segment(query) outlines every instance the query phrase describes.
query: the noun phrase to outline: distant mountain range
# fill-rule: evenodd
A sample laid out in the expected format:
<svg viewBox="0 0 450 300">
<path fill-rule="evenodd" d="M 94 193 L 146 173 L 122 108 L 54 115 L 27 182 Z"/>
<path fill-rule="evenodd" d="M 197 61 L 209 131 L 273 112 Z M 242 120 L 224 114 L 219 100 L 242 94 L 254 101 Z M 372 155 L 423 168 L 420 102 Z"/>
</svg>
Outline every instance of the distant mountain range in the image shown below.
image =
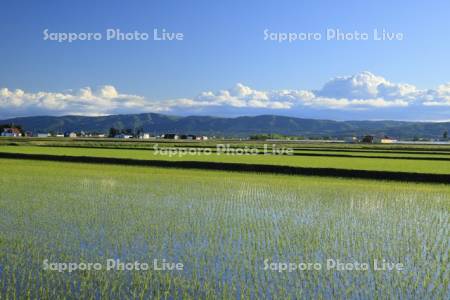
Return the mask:
<svg viewBox="0 0 450 300">
<path fill-rule="evenodd" d="M 235 137 L 243 137 L 256 134 L 279 134 L 310 137 L 319 136 L 345 137 L 358 136 L 369 134 L 379 136 L 385 135 L 397 138 L 411 139 L 415 137 L 434 138 L 442 138 L 444 131 L 450 131 L 450 122 L 441 123 L 421 122 L 386 121 L 338 121 L 309 119 L 272 115 L 247 116 L 232 118 L 226 118 L 203 116 L 194 116 L 182 117 L 151 113 L 116 115 L 94 117 L 78 116 L 46 116 L 24 117 L 2 120 L 0 124 L 12 123 L 23 127 L 25 131 L 40 132 L 65 132 L 69 131 L 102 132 L 107 133 L 111 127 L 119 129 L 139 129 L 153 134 L 174 133 L 196 134 Z"/>
</svg>

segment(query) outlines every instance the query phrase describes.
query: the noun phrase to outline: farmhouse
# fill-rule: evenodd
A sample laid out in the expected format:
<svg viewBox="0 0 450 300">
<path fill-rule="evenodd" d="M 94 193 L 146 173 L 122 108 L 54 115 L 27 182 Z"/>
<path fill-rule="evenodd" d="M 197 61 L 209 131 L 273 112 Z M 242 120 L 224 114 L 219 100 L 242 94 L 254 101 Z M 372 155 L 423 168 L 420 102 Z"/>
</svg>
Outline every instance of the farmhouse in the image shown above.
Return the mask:
<svg viewBox="0 0 450 300">
<path fill-rule="evenodd" d="M 41 138 L 48 137 L 51 135 L 48 133 L 37 133 L 37 137 Z"/>
<path fill-rule="evenodd" d="M 8 137 L 18 137 L 22 136 L 22 135 L 19 129 L 15 128 L 4 128 L 3 133 L 2 131 L 1 136 Z"/>
</svg>

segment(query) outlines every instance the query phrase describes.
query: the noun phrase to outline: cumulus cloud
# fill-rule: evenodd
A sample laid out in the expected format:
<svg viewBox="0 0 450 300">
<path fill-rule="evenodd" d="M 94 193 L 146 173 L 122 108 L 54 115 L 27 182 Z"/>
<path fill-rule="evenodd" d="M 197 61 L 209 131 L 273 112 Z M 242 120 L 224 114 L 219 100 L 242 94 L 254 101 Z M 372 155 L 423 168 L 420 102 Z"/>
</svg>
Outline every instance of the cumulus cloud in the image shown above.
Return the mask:
<svg viewBox="0 0 450 300">
<path fill-rule="evenodd" d="M 313 91 L 303 90 L 291 90 L 261 91 L 253 89 L 240 83 L 230 89 L 217 92 L 204 92 L 190 101 L 184 100 L 165 102 L 173 107 L 178 107 L 182 106 L 191 107 L 224 106 L 238 108 L 262 108 L 276 110 L 287 110 L 300 107 L 312 107 L 332 109 L 355 109 L 393 107 L 405 107 L 414 102 L 420 93 L 414 86 L 407 84 L 398 84 L 392 83 L 381 77 L 368 72 L 363 72 L 353 76 L 335 78 L 326 83 L 322 89 Z"/>
<path fill-rule="evenodd" d="M 316 95 L 319 96 L 333 98 L 362 99 L 369 99 L 382 98 L 387 100 L 392 99 L 416 92 L 416 88 L 414 86 L 407 84 L 397 84 L 389 82 L 385 78 L 378 76 L 366 71 L 352 76 L 334 78 L 325 84 L 321 90 L 316 91 Z"/>
<path fill-rule="evenodd" d="M 94 90 L 89 87 L 82 88 L 76 91 L 54 92 L 45 92 L 29 93 L 19 89 L 12 91 L 6 88 L 0 89 L 0 113 L 1 117 L 28 115 L 62 115 L 67 114 L 95 116 L 96 115 L 105 115 L 109 114 L 135 112 L 141 110 L 157 110 L 158 106 L 152 105 L 153 103 L 147 101 L 144 97 L 135 95 L 121 94 L 112 86 L 106 85 Z"/>
<path fill-rule="evenodd" d="M 450 106 L 450 83 L 445 84 L 441 85 L 435 90 L 429 90 L 425 92 L 422 98 L 423 100 L 423 104 L 426 106 Z"/>
<path fill-rule="evenodd" d="M 194 97 L 153 101 L 142 96 L 121 93 L 113 86 L 107 85 L 94 89 L 90 87 L 85 87 L 75 91 L 55 92 L 26 92 L 20 89 L 12 91 L 7 88 L 0 89 L 0 118 L 28 115 L 63 115 L 67 114 L 86 115 L 100 115 L 148 112 L 161 112 L 179 114 L 193 113 L 208 114 L 224 114 L 231 113 L 236 114 L 273 113 L 290 114 L 322 110 L 329 111 L 346 111 L 353 110 L 364 111 L 381 110 L 387 111 L 425 108 L 450 106 L 450 83 L 441 85 L 435 89 L 427 90 L 421 90 L 412 85 L 404 83 L 393 83 L 382 77 L 368 72 L 362 72 L 353 76 L 337 77 L 326 82 L 320 90 L 281 90 L 265 91 L 255 89 L 240 83 L 231 88 L 217 91 L 205 91 Z"/>
</svg>

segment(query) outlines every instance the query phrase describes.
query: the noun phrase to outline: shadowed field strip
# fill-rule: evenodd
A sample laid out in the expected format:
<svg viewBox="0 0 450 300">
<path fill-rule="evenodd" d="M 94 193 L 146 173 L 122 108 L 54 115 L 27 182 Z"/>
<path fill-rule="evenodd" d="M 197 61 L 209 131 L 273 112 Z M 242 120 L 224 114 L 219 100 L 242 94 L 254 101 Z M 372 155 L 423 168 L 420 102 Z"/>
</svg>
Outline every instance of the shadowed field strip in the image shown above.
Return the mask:
<svg viewBox="0 0 450 300">
<path fill-rule="evenodd" d="M 234 163 L 229 163 L 206 161 L 179 161 L 157 160 L 144 160 L 125 158 L 77 156 L 38 154 L 10 153 L 0 153 L 0 158 L 53 161 L 83 163 L 110 164 L 122 165 L 145 166 L 175 168 L 194 169 L 215 170 L 245 172 L 267 173 L 296 175 L 319 176 L 335 177 L 369 179 L 402 181 L 417 182 L 440 183 L 450 183 L 450 174 L 441 174 L 402 172 L 367 170 L 344 169 L 332 168 L 323 168 L 301 167 L 276 165 L 256 164 Z"/>
</svg>

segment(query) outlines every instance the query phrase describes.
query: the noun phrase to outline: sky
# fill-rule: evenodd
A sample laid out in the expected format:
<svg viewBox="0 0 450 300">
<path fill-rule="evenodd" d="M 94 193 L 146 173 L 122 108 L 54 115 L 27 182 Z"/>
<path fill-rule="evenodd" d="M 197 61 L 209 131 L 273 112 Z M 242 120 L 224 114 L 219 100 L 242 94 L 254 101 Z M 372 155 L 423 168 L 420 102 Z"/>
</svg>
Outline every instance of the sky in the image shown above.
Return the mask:
<svg viewBox="0 0 450 300">
<path fill-rule="evenodd" d="M 231 117 L 243 115 L 273 114 L 310 118 L 345 120 L 397 120 L 442 121 L 450 120 L 450 41 L 450 2 L 442 0 L 428 1 L 409 0 L 389 1 L 334 1 L 330 0 L 306 1 L 99 1 L 41 1 L 3 0 L 0 4 L 0 119 L 22 116 L 45 115 L 99 115 L 155 112 L 176 115 L 209 115 Z M 162 32 L 183 34 L 179 40 L 154 40 L 154 29 L 160 39 Z M 107 37 L 108 30 L 132 34 L 129 41 L 116 36 Z M 88 33 L 102 35 L 99 39 L 81 40 Z M 137 40 L 133 32 L 147 33 L 147 40 Z M 64 34 L 74 36 L 74 41 L 63 40 Z M 291 41 L 281 39 L 289 34 Z"/>
</svg>

